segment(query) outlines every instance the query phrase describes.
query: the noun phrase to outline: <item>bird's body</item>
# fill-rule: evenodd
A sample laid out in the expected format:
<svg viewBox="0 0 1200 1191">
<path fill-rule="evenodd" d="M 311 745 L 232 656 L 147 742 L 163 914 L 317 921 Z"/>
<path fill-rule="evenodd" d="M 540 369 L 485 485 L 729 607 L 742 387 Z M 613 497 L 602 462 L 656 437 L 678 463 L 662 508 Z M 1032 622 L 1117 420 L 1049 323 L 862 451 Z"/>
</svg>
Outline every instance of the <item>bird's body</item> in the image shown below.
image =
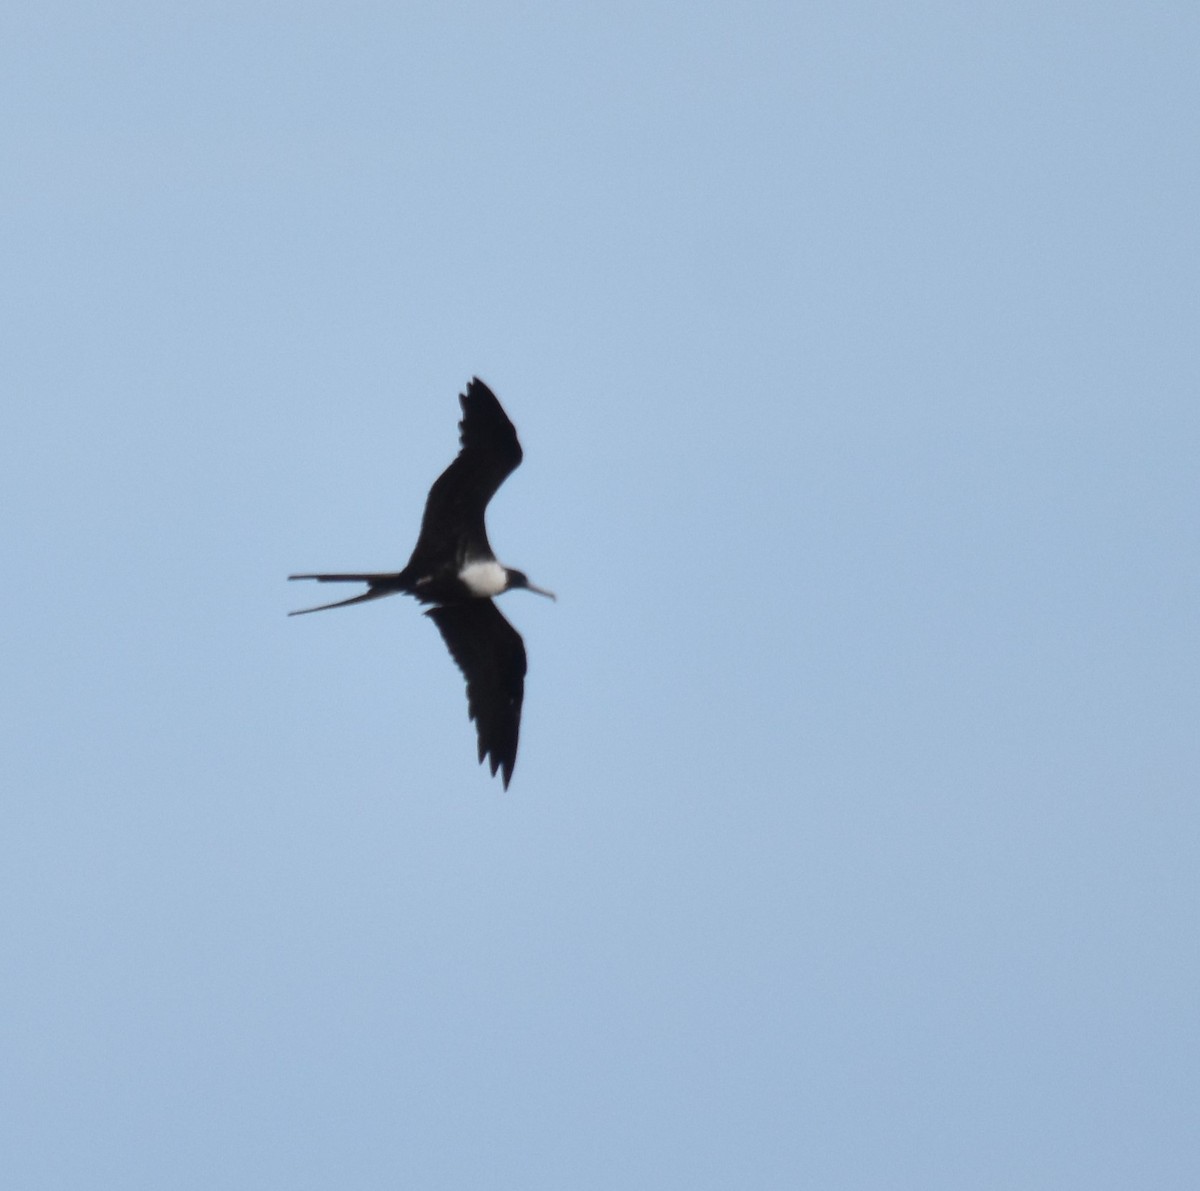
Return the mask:
<svg viewBox="0 0 1200 1191">
<path fill-rule="evenodd" d="M 432 607 L 425 613 L 434 621 L 467 683 L 469 715 L 477 726 L 480 762 L 488 756 L 493 776 L 499 769 L 506 789 L 515 764 L 527 660 L 522 639 L 494 605 L 491 598 L 519 586 L 553 598 L 552 594 L 532 585 L 523 573 L 500 565 L 491 549 L 485 527 L 485 508 L 503 481 L 521 463 L 523 454 L 513 426 L 490 389 L 476 377 L 461 396 L 460 452 L 430 489 L 417 542 L 404 570 L 392 573 L 297 574 L 288 579 L 367 583 L 367 590 L 351 598 L 290 613 L 296 615 L 363 602 L 394 594 L 407 594 Z"/>
</svg>

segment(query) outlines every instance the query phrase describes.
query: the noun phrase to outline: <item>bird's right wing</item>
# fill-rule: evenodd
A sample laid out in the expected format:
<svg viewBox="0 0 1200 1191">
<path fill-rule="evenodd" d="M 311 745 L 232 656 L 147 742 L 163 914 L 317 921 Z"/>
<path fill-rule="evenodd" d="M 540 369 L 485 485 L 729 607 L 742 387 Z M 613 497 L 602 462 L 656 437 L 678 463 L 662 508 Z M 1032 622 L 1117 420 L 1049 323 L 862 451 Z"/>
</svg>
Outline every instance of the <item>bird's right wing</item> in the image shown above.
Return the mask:
<svg viewBox="0 0 1200 1191">
<path fill-rule="evenodd" d="M 516 760 L 527 662 L 523 640 L 492 601 L 479 599 L 457 604 L 436 606 L 424 613 L 435 622 L 453 658 L 466 679 L 469 716 L 476 723 L 480 763 L 488 756 L 492 775 L 502 770 L 504 788 L 508 787 Z"/>
<path fill-rule="evenodd" d="M 462 555 L 465 547 L 472 554 L 489 553 L 484 518 L 486 507 L 500 485 L 522 461 L 523 453 L 514 427 L 489 387 L 475 377 L 460 398 L 463 414 L 460 424 L 460 453 L 435 482 L 427 499 L 419 536 L 408 567 L 422 570 Z"/>
</svg>

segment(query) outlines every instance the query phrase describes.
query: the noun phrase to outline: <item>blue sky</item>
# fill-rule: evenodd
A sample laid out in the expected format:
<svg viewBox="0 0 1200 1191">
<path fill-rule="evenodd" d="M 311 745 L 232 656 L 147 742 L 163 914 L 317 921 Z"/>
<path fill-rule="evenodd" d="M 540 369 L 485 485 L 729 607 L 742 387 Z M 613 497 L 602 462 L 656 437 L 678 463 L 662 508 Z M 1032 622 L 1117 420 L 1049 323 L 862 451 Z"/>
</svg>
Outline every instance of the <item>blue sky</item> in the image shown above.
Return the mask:
<svg viewBox="0 0 1200 1191">
<path fill-rule="evenodd" d="M 1193 1188 L 1200 1177 L 1200 949 L 1197 544 L 1200 19 L 1192 5 L 662 4 L 21 5 L 0 15 L 3 408 L 0 417 L 0 544 L 6 569 L 0 835 L 0 1148 L 13 1188 L 881 1188 Z M 560 595 L 557 605 L 515 592 L 501 601 L 531 655 L 521 753 L 509 792 L 476 765 L 461 679 L 414 603 L 397 599 L 289 622 L 311 593 L 283 581 L 290 570 L 397 569 L 412 549 L 425 492 L 456 450 L 457 394 L 475 373 L 494 387 L 520 431 L 527 458 L 490 509 L 497 553 Z"/>
</svg>

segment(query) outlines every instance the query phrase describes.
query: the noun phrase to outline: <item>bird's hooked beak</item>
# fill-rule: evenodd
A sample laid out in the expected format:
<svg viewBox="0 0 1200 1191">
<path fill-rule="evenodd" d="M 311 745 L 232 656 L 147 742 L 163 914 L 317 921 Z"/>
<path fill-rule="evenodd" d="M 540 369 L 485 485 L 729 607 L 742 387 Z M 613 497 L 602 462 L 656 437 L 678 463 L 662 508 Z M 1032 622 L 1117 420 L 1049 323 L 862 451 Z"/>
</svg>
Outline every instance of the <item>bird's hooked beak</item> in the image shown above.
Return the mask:
<svg viewBox="0 0 1200 1191">
<path fill-rule="evenodd" d="M 556 601 L 556 597 L 553 592 L 539 587 L 531 583 L 524 572 L 506 567 L 504 571 L 506 581 L 505 586 L 500 590 L 526 589 Z"/>
</svg>

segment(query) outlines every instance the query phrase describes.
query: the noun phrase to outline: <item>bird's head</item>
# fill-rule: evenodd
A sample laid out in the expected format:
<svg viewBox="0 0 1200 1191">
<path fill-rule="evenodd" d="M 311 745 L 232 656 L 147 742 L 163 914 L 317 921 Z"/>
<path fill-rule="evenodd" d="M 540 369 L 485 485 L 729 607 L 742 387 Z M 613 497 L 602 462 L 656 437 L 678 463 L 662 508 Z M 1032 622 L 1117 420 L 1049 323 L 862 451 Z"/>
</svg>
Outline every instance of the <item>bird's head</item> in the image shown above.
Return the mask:
<svg viewBox="0 0 1200 1191">
<path fill-rule="evenodd" d="M 523 588 L 556 601 L 556 595 L 552 592 L 541 588 L 531 583 L 523 572 L 514 569 L 506 568 L 506 590 L 511 590 L 519 588 Z"/>
</svg>

